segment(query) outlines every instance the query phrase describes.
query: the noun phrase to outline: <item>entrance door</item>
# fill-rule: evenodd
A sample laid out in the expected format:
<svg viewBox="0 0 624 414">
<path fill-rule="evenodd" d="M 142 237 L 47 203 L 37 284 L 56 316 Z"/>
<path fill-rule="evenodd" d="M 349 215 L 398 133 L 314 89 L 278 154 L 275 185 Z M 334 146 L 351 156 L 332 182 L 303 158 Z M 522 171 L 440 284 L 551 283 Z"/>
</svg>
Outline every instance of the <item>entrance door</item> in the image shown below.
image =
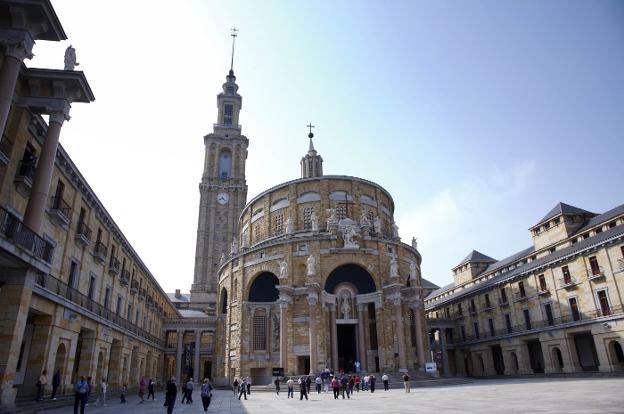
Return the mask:
<svg viewBox="0 0 624 414">
<path fill-rule="evenodd" d="M 297 360 L 297 370 L 299 374 L 308 375 L 310 372 L 310 358 L 307 356 L 299 356 Z"/>
<path fill-rule="evenodd" d="M 574 336 L 574 341 L 579 363 L 583 371 L 598 371 L 599 364 L 593 336 L 589 333 L 585 333 L 583 334 L 578 334 Z"/>
<path fill-rule="evenodd" d="M 541 344 L 539 340 L 531 340 L 526 343 L 528 348 L 531 367 L 534 373 L 544 373 L 544 361 Z"/>
<path fill-rule="evenodd" d="M 500 345 L 493 345 L 495 346 L 491 346 L 491 350 L 493 359 L 493 364 L 497 375 L 503 375 L 505 370 L 504 365 L 504 360 L 501 347 Z"/>
<path fill-rule="evenodd" d="M 338 364 L 340 369 L 344 369 L 345 372 L 354 372 L 354 363 L 357 359 L 356 328 L 356 324 L 338 324 L 337 327 L 338 351 Z"/>
</svg>

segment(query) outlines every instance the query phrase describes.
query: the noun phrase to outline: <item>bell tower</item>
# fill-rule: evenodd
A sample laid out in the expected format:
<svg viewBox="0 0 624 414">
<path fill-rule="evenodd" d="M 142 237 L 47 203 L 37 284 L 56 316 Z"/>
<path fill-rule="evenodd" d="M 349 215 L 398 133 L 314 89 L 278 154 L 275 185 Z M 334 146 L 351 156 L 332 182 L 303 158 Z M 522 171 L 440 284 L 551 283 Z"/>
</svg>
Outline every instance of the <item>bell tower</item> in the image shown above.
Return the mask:
<svg viewBox="0 0 624 414">
<path fill-rule="evenodd" d="M 191 289 L 191 306 L 196 307 L 214 307 L 217 301 L 217 270 L 223 259 L 231 254 L 233 240 L 236 239 L 238 219 L 246 203 L 247 191 L 245 176 L 245 165 L 247 156 L 248 138 L 241 134 L 239 115 L 242 106 L 242 98 L 239 94 L 233 69 L 234 44 L 238 31 L 232 28 L 232 63 L 221 93 L 217 97 L 218 114 L 217 121 L 213 126 L 213 132 L 204 137 L 205 151 L 205 162 L 200 186 L 200 201 L 195 261 L 194 282 Z"/>
</svg>

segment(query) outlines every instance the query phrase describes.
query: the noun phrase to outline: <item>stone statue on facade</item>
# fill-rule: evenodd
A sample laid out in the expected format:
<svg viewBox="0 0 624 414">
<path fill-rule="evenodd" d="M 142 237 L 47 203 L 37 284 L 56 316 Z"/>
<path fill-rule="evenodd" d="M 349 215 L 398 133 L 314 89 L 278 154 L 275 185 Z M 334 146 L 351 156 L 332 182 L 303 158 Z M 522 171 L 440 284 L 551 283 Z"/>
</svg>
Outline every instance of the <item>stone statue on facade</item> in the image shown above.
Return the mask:
<svg viewBox="0 0 624 414">
<path fill-rule="evenodd" d="M 226 262 L 226 256 L 225 252 L 222 252 L 220 260 L 220 264 L 222 264 Z"/>
<path fill-rule="evenodd" d="M 338 220 L 336 214 L 336 209 L 332 208 L 326 210 L 327 214 L 327 231 L 330 232 L 337 229 L 338 224 Z"/>
<path fill-rule="evenodd" d="M 399 268 L 397 259 L 393 256 L 391 259 L 390 264 L 390 277 L 396 278 L 394 277 L 399 277 Z"/>
<path fill-rule="evenodd" d="M 349 294 L 345 291 L 344 291 L 341 298 L 341 302 L 340 309 L 342 314 L 342 318 L 345 319 L 351 319 L 351 308 L 352 310 L 351 302 L 351 298 Z"/>
<path fill-rule="evenodd" d="M 351 249 L 358 249 L 359 245 L 355 239 L 355 238 L 359 236 L 359 230 L 356 222 L 349 219 L 345 219 L 340 222 L 344 222 L 348 221 L 348 223 L 340 225 L 340 231 L 342 235 L 344 243 L 344 248 Z"/>
<path fill-rule="evenodd" d="M 238 245 L 238 241 L 235 239 L 234 239 L 231 244 L 231 254 L 232 256 L 237 255 L 239 250 Z"/>
<path fill-rule="evenodd" d="M 283 279 L 288 277 L 288 262 L 286 261 L 282 261 L 280 262 L 279 263 L 279 279 Z"/>
<path fill-rule="evenodd" d="M 310 255 L 307 260 L 306 262 L 307 266 L 307 275 L 308 277 L 312 277 L 316 275 L 316 260 L 314 256 L 315 255 Z"/>
<path fill-rule="evenodd" d="M 377 236 L 381 236 L 382 234 L 381 220 L 380 219 L 378 216 L 375 216 L 373 222 L 374 231 Z"/>
<path fill-rule="evenodd" d="M 395 222 L 393 222 L 392 225 L 392 238 L 395 239 L 399 239 L 399 228 Z"/>
<path fill-rule="evenodd" d="M 310 218 L 312 232 L 316 233 L 319 232 L 319 222 L 318 217 L 314 211 L 312 211 Z"/>
<path fill-rule="evenodd" d="M 410 268 L 409 273 L 408 280 L 412 281 L 417 279 L 417 271 L 416 262 L 412 260 L 410 262 L 409 270 Z"/>
<path fill-rule="evenodd" d="M 362 210 L 360 218 L 360 226 L 364 235 L 368 235 L 369 232 L 372 224 L 370 218 L 369 220 L 367 213 L 369 212 L 366 210 Z"/>
<path fill-rule="evenodd" d="M 65 52 L 64 61 L 64 70 L 66 70 L 73 71 L 75 67 L 79 65 L 76 60 L 76 55 L 75 48 L 71 45 L 69 46 L 68 46 Z"/>
<path fill-rule="evenodd" d="M 413 237 L 411 243 L 412 248 L 416 250 L 417 250 L 417 238 L 415 237 Z"/>
<path fill-rule="evenodd" d="M 247 229 L 245 229 L 242 234 L 241 241 L 241 248 L 245 249 L 248 248 L 249 244 L 249 230 Z"/>
<path fill-rule="evenodd" d="M 290 218 L 292 217 L 288 217 L 286 221 L 286 233 L 287 235 L 291 235 L 294 234 L 294 224 L 292 219 Z"/>
</svg>

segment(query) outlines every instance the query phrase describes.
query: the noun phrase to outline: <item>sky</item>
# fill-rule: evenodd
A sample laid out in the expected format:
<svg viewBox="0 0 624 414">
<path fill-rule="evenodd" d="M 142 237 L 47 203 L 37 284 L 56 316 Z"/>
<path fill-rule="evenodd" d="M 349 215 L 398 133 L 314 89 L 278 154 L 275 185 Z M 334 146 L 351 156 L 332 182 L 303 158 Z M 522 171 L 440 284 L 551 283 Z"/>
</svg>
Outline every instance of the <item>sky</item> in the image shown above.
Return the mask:
<svg viewBox="0 0 624 414">
<path fill-rule="evenodd" d="M 51 0 L 69 39 L 64 42 L 37 42 L 29 67 L 63 68 L 64 49 L 71 43 L 76 49 L 79 70 L 83 70 L 97 99 L 93 104 L 73 104 L 71 121 L 64 123 L 60 141 L 136 251 L 166 291 L 189 291 L 193 278 L 200 182 L 204 156 L 203 136 L 211 132 L 216 118 L 216 99 L 230 67 L 231 27 L 240 29 L 233 66 L 244 102 L 239 121 L 250 143 L 247 164 L 248 199 L 276 184 L 300 177 L 299 160 L 307 150 L 307 123 L 315 124 L 315 147 L 324 159 L 324 174 L 343 174 L 365 178 L 383 186 L 394 196 L 396 220 L 404 243 L 417 236 L 424 277 L 441 286 L 453 281 L 450 269 L 474 249 L 500 260 L 532 244 L 528 229 L 560 201 L 599 213 L 624 203 L 622 155 L 624 151 L 624 2 L 616 0 L 368 1 L 99 1 Z"/>
</svg>

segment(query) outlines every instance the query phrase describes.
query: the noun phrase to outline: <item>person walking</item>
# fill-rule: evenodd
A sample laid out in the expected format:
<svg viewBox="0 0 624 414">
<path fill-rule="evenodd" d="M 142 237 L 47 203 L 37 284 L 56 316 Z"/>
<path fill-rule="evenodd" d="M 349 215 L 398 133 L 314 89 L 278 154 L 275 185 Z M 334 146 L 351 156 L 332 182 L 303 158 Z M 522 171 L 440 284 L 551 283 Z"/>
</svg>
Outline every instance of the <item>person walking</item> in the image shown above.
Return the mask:
<svg viewBox="0 0 624 414">
<path fill-rule="evenodd" d="M 78 409 L 80 406 L 80 414 L 84 414 L 89 388 L 88 382 L 86 381 L 84 376 L 80 376 L 80 381 L 78 381 L 75 386 L 74 405 L 74 414 L 78 414 Z"/>
<path fill-rule="evenodd" d="M 56 393 L 61 383 L 61 374 L 60 370 L 61 369 L 57 370 L 53 376 L 52 381 L 52 391 L 50 399 L 52 400 L 56 400 Z"/>
<path fill-rule="evenodd" d="M 374 393 L 375 389 L 376 377 L 373 375 L 371 375 L 369 379 L 370 385 L 370 392 L 373 393 Z"/>
<path fill-rule="evenodd" d="M 389 389 L 389 378 L 387 374 L 385 372 L 382 376 L 382 380 L 384 387 L 384 391 L 388 391 Z"/>
<path fill-rule="evenodd" d="M 348 381 L 348 395 L 353 395 L 353 390 L 355 385 L 355 381 L 354 376 L 349 376 Z"/>
<path fill-rule="evenodd" d="M 187 400 L 187 404 L 192 404 L 193 402 L 192 395 L 194 386 L 193 382 L 193 378 L 189 378 L 189 379 L 186 384 Z"/>
<path fill-rule="evenodd" d="M 166 386 L 165 402 L 164 404 L 167 408 L 167 414 L 172 414 L 175 405 L 177 394 L 177 386 L 175 377 L 171 377 Z"/>
<path fill-rule="evenodd" d="M 47 386 L 47 370 L 43 370 L 36 384 L 37 388 L 36 401 L 41 401 L 43 400 L 43 396 L 45 389 L 46 384 Z"/>
<path fill-rule="evenodd" d="M 348 380 L 346 376 L 345 375 L 341 375 L 343 376 L 340 379 L 340 392 L 343 400 L 344 398 L 345 400 L 345 392 L 348 399 L 349 398 L 348 391 L 347 389 L 348 385 Z"/>
<path fill-rule="evenodd" d="M 246 383 L 247 390 L 247 394 L 250 394 L 250 390 L 252 382 L 251 379 L 252 378 L 248 376 L 245 381 Z"/>
<path fill-rule="evenodd" d="M 317 394 L 321 394 L 322 388 L 322 380 L 320 376 L 317 376 L 315 380 Z"/>
<path fill-rule="evenodd" d="M 237 378 L 236 377 L 232 385 L 233 392 L 235 396 L 238 395 L 239 391 L 239 382 Z"/>
<path fill-rule="evenodd" d="M 145 392 L 147 388 L 147 383 L 144 376 L 142 376 L 139 382 L 139 392 L 138 394 L 140 398 L 140 403 L 144 403 L 145 400 L 144 399 Z"/>
<path fill-rule="evenodd" d="M 307 389 L 307 383 L 305 378 L 301 377 L 298 381 L 300 390 L 300 400 L 304 400 L 303 399 L 304 396 L 306 400 L 308 400 Z"/>
<path fill-rule="evenodd" d="M 331 380 L 331 384 L 333 392 L 334 398 L 334 399 L 338 399 L 340 388 L 340 382 L 337 377 L 333 377 Z"/>
<path fill-rule="evenodd" d="M 355 378 L 354 383 L 355 381 L 355 388 L 357 393 L 359 393 L 360 389 L 361 379 L 359 375 L 356 375 Z"/>
<path fill-rule="evenodd" d="M 188 402 L 188 393 L 186 387 L 186 382 L 183 382 L 181 386 L 181 389 L 183 396 L 181 400 L 181 404 L 184 404 L 187 400 Z"/>
<path fill-rule="evenodd" d="M 246 379 L 241 379 L 241 381 L 239 385 L 240 390 L 238 396 L 239 401 L 241 398 L 241 396 L 244 396 L 244 399 L 247 400 L 247 390 Z"/>
<path fill-rule="evenodd" d="M 153 402 L 155 399 L 154 388 L 155 384 L 153 380 L 150 378 L 148 381 L 148 385 L 147 390 L 148 388 L 148 394 L 147 399 L 148 401 L 151 395 Z"/>
<path fill-rule="evenodd" d="M 120 402 L 121 404 L 125 404 L 126 402 L 127 388 L 127 384 L 124 383 L 121 389 L 120 396 Z"/>
<path fill-rule="evenodd" d="M 279 377 L 277 377 L 274 382 L 277 395 L 279 396 L 280 388 L 280 381 Z"/>
<path fill-rule="evenodd" d="M 367 374 L 363 379 L 363 386 L 362 390 L 364 391 L 368 391 L 370 382 L 370 375 Z"/>
<path fill-rule="evenodd" d="M 410 388 L 411 388 L 410 378 L 408 374 L 406 372 L 403 376 L 404 386 L 406 394 L 411 392 Z"/>
<path fill-rule="evenodd" d="M 90 394 L 93 388 L 92 377 L 88 376 L 90 377 L 87 377 L 87 386 L 88 386 L 85 404 L 85 408 L 89 406 L 88 400 L 89 401 Z"/>
<path fill-rule="evenodd" d="M 292 378 L 289 378 L 287 382 L 287 398 L 294 398 L 294 382 Z"/>
<path fill-rule="evenodd" d="M 107 384 L 105 379 L 102 379 L 98 391 L 98 397 L 95 403 L 95 406 L 97 406 L 101 403 L 103 406 L 107 406 L 106 402 Z"/>
<path fill-rule="evenodd" d="M 210 383 L 208 378 L 205 378 L 203 383 L 201 387 L 201 397 L 204 410 L 204 412 L 207 412 L 211 401 L 212 395 L 212 387 Z"/>
<path fill-rule="evenodd" d="M 311 386 L 312 381 L 309 375 L 305 377 L 306 386 L 307 390 L 307 394 L 310 394 Z"/>
</svg>

